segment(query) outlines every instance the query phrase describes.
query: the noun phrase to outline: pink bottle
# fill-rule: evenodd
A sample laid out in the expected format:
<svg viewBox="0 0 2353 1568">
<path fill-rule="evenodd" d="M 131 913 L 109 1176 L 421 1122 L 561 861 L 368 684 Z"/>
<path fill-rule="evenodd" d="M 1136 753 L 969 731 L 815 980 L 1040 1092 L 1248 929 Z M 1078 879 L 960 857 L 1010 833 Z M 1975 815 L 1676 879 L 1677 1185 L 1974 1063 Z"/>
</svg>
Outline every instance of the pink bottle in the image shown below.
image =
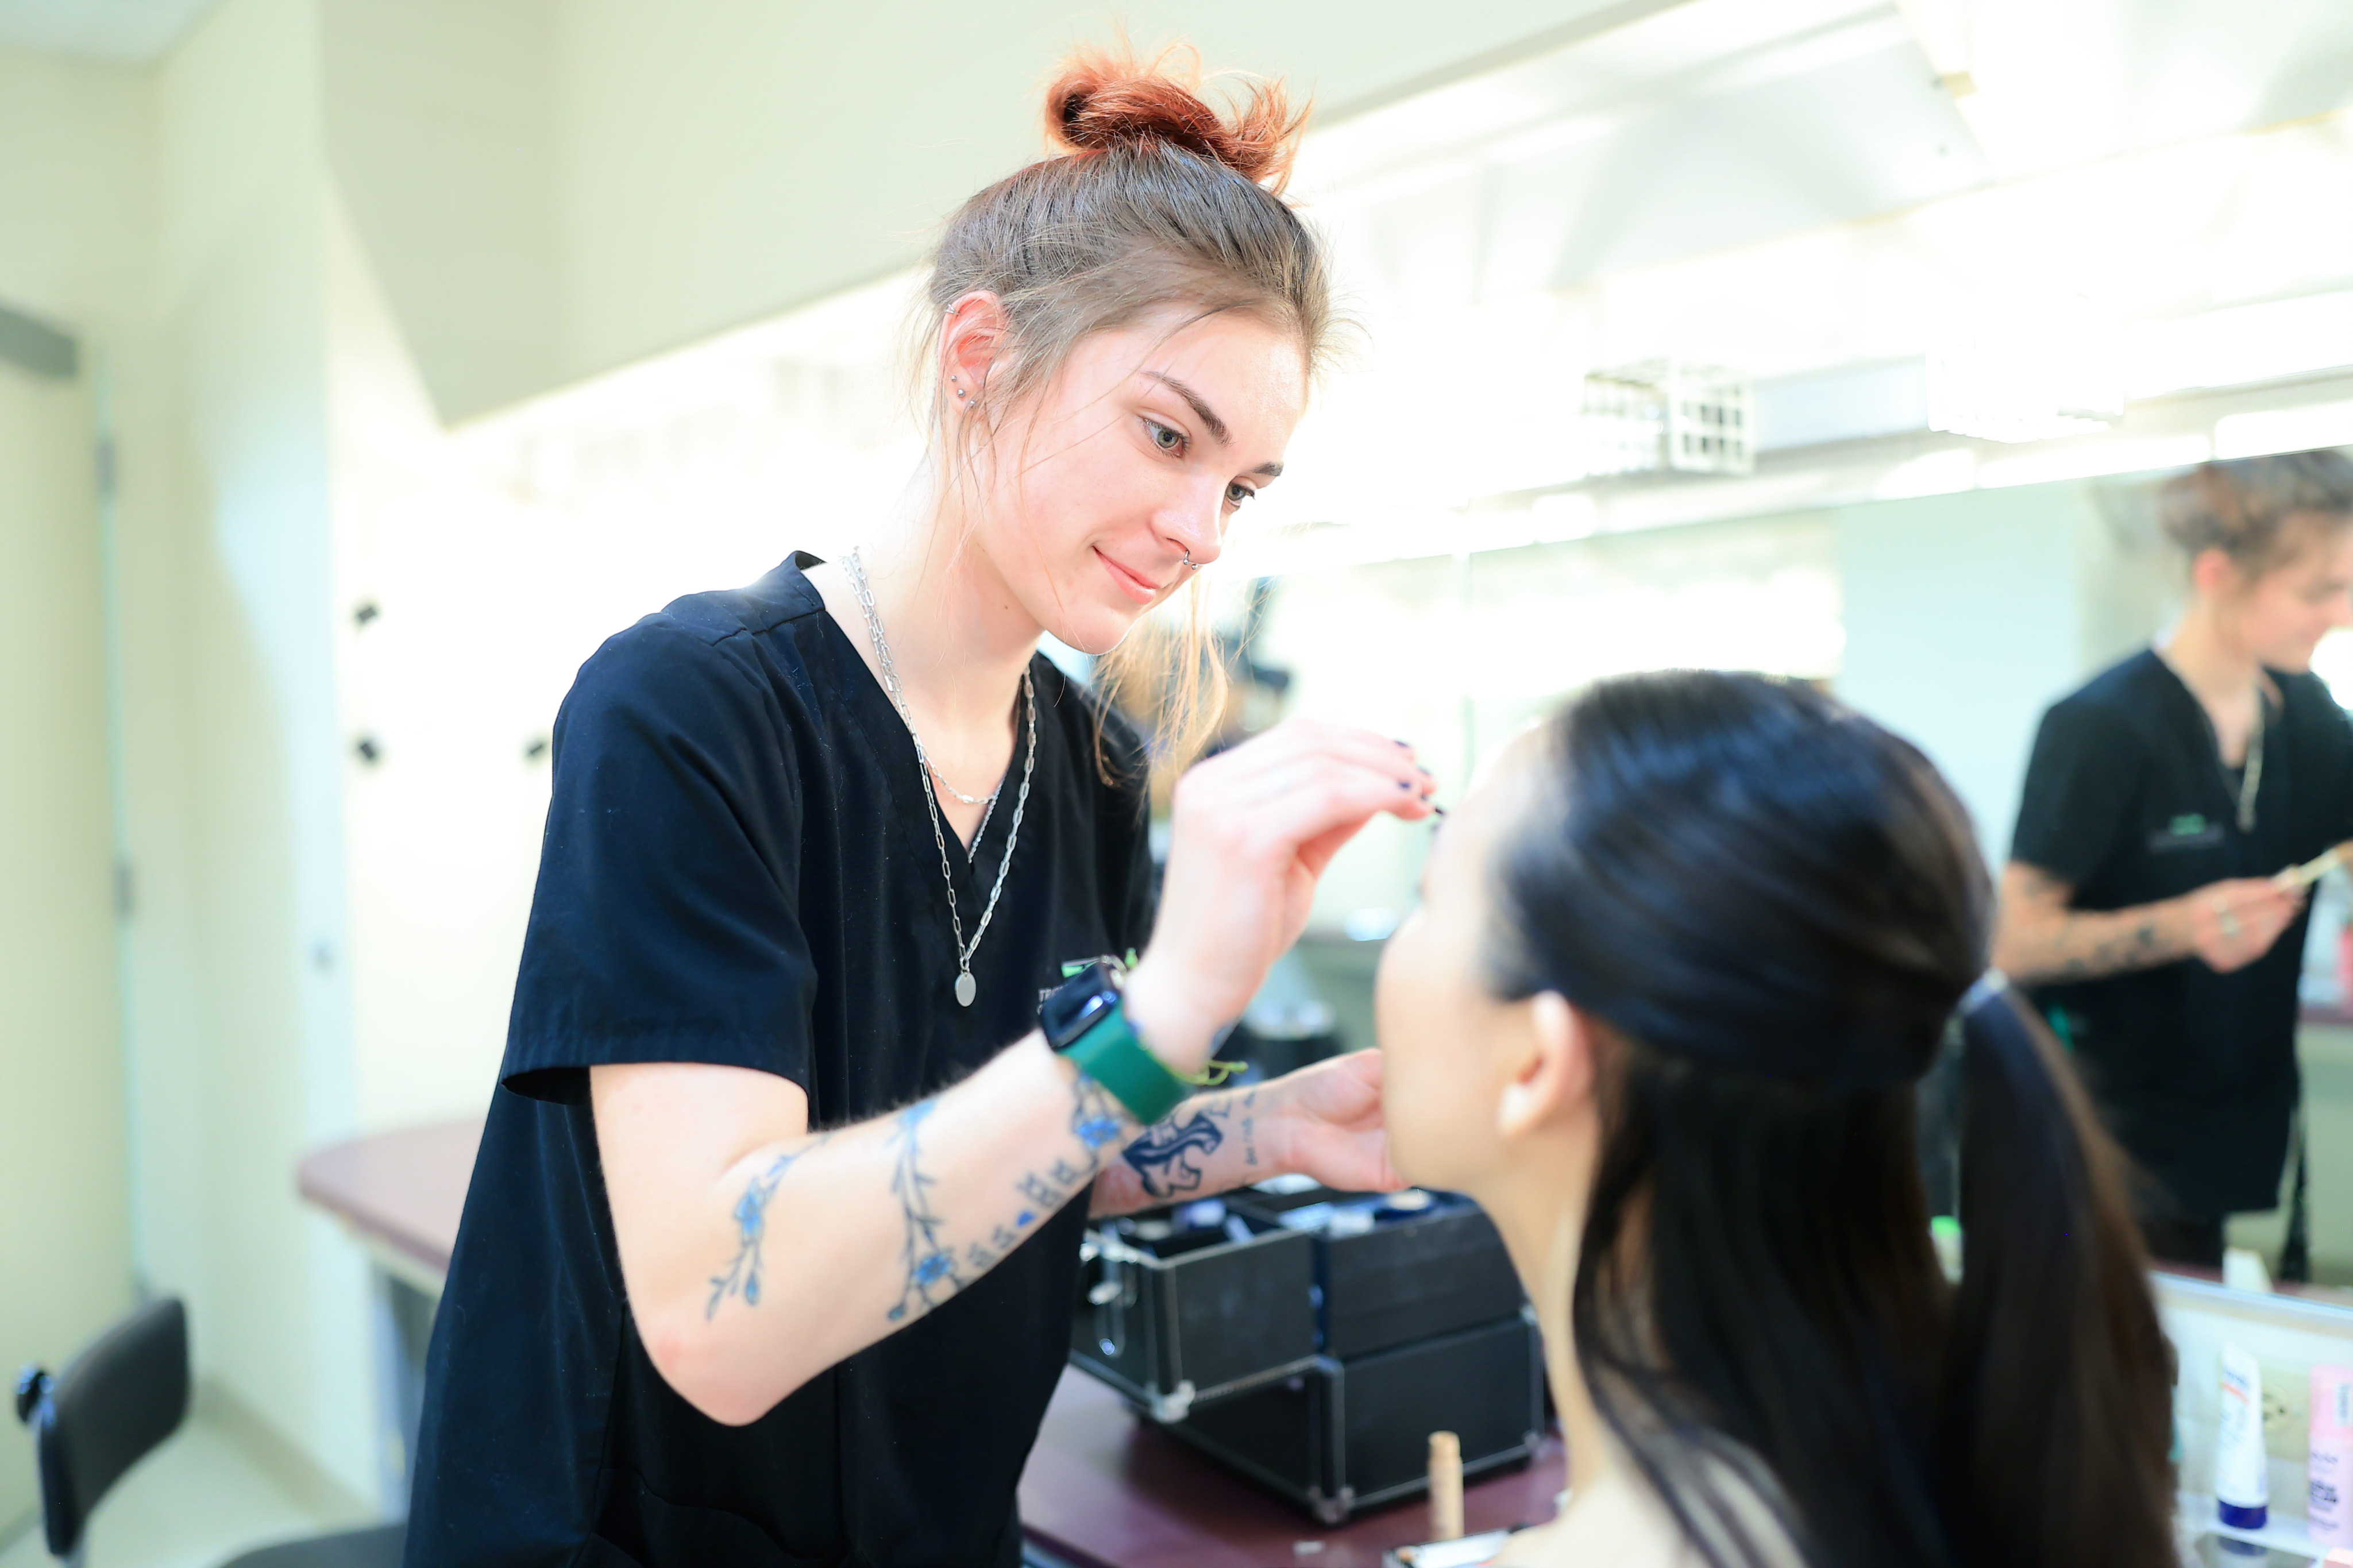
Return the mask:
<svg viewBox="0 0 2353 1568">
<path fill-rule="evenodd" d="M 2320 1546 L 2353 1546 L 2353 1366 L 2316 1365 L 2312 1369 L 2310 1384 L 2308 1496 L 2307 1521 L 2314 1543 Z"/>
</svg>

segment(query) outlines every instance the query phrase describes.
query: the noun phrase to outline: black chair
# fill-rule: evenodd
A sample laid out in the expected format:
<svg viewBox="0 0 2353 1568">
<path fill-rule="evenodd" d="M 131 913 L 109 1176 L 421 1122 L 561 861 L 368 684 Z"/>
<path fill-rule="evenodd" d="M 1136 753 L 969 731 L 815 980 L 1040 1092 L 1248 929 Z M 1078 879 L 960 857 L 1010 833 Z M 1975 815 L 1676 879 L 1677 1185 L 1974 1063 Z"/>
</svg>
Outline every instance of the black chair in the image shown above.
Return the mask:
<svg viewBox="0 0 2353 1568">
<path fill-rule="evenodd" d="M 53 1556 L 79 1568 L 90 1513 L 121 1476 L 177 1430 L 189 1406 L 190 1379 L 186 1317 L 179 1299 L 164 1299 L 140 1308 L 101 1334 L 55 1377 L 32 1365 L 19 1373 L 15 1394 L 17 1415 L 34 1430 L 46 1543 Z M 406 1526 L 396 1523 L 285 1542 L 239 1555 L 223 1568 L 399 1568 Z"/>
</svg>

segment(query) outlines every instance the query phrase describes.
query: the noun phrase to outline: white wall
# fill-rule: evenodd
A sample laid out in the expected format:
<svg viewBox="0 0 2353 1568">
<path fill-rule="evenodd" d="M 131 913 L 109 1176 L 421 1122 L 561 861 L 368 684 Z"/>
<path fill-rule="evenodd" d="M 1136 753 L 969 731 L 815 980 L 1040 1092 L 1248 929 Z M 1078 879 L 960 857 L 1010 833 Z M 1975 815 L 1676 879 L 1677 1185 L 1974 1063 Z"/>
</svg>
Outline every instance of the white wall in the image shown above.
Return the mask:
<svg viewBox="0 0 2353 1568">
<path fill-rule="evenodd" d="M 2018 796 L 2036 725 L 2047 705 L 2156 632 L 2165 615 L 2165 563 L 2161 552 L 2122 537 L 2091 486 L 2056 483 L 1885 502 L 1839 510 L 1836 529 L 1848 640 L 1837 685 L 1841 697 L 1921 746 L 1952 783 L 1975 820 L 1982 848 L 1996 866 L 2007 858 Z"/>
<path fill-rule="evenodd" d="M 0 361 L 0 1098 L 9 1109 L 0 1165 L 0 1366 L 37 1360 L 54 1369 L 132 1301 L 132 1278 L 123 1063 L 119 1037 L 105 717 L 105 691 L 92 377 L 47 381 Z M 146 120 L 141 84 L 132 73 L 0 52 L 0 302 L 82 332 L 117 319 L 141 252 Z M 16 1423 L 0 1419 L 0 1532 L 36 1506 L 30 1441 Z"/>
<path fill-rule="evenodd" d="M 1663 0 L 1492 0 L 1448 10 L 1440 25 L 1419 0 L 1267 5 L 1251 0 L 1155 0 L 1109 10 L 1053 0 L 981 5 L 942 0 L 894 5 L 781 5 L 753 0 L 659 6 L 641 0 L 571 0 L 557 10 L 555 96 L 561 307 L 557 365 L 566 379 L 628 362 L 870 280 L 909 265 L 932 230 L 965 196 L 1042 151 L 1037 124 L 1044 74 L 1072 40 L 1104 38 L 1115 16 L 1140 44 L 1189 37 L 1208 64 L 1289 76 L 1335 114 L 1574 34 L 1601 16 L 1620 19 L 1664 7 Z"/>
<path fill-rule="evenodd" d="M 325 304 L 325 226 L 316 12 L 308 0 L 228 0 L 156 72 L 160 215 L 153 305 L 174 374 L 178 417 L 166 452 L 131 453 L 168 466 L 173 524 L 126 543 L 126 663 L 132 676 L 132 854 L 151 891 L 135 930 L 139 1024 L 134 1038 L 144 1265 L 155 1286 L 189 1296 L 200 1373 L 355 1495 L 369 1491 L 375 1475 L 363 1268 L 346 1239 L 294 1195 L 293 1171 L 301 1154 L 353 1130 L 342 806 L 344 764 L 334 661 Z"/>
<path fill-rule="evenodd" d="M 410 341 L 417 368 L 441 414 L 459 417 L 543 391 L 561 378 L 555 359 L 554 146 L 550 80 L 554 5 L 544 0 L 319 0 L 321 98 L 328 154 L 361 246 L 373 263 L 385 300 Z"/>
<path fill-rule="evenodd" d="M 892 7 L 780 6 L 752 0 L 656 6 L 638 0 L 318 0 L 328 148 L 353 220 L 440 415 L 459 418 L 858 286 L 910 265 L 936 225 L 966 195 L 1039 153 L 1041 75 L 1072 41 L 1109 37 L 1112 14 L 1052 0 L 983 7 L 941 0 Z M 1139 42 L 1189 37 L 1210 63 L 1289 76 L 1335 117 L 1475 66 L 1566 41 L 1610 19 L 1665 9 L 1667 0 L 1493 0 L 1430 28 L 1425 7 L 1401 0 L 1267 7 L 1239 0 L 1162 4 L 1119 12 Z"/>
<path fill-rule="evenodd" d="M 97 511 L 90 479 L 92 428 L 88 382 L 47 382 L 0 361 L 0 1094 L 9 1110 L 0 1152 L 0 1252 L 10 1284 L 0 1291 L 0 1362 L 57 1364 L 130 1302 L 131 1268 L 121 1057 L 116 1029 Z M 33 1504 L 30 1442 L 12 1421 L 0 1425 L 0 1530 Z"/>
<path fill-rule="evenodd" d="M 564 561 L 584 547 L 563 516 L 522 504 L 446 432 L 362 240 L 340 201 L 331 204 L 328 252 L 330 401 L 337 560 L 334 604 L 343 731 L 376 742 L 378 761 L 348 769 L 344 801 L 351 938 L 352 1065 L 356 1122 L 371 1131 L 482 1111 L 494 1086 L 545 813 L 549 763 L 526 749 L 546 734 L 573 671 L 603 635 L 568 624 Z M 353 613 L 364 602 L 378 612 L 363 626 Z M 651 605 L 614 614 L 622 622 Z"/>
</svg>

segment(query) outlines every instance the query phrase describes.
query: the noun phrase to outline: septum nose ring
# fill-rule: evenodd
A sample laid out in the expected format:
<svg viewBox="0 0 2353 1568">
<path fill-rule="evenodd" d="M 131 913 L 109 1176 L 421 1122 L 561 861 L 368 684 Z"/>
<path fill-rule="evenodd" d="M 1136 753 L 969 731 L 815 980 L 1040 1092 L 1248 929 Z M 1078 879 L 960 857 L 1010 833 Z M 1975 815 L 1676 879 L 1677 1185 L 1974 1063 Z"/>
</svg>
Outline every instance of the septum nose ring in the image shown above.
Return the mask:
<svg viewBox="0 0 2353 1568">
<path fill-rule="evenodd" d="M 1197 563 L 1190 557 L 1188 549 L 1182 557 L 1181 564 L 1189 570 L 1198 572 L 1200 568 L 1200 563 Z"/>
</svg>

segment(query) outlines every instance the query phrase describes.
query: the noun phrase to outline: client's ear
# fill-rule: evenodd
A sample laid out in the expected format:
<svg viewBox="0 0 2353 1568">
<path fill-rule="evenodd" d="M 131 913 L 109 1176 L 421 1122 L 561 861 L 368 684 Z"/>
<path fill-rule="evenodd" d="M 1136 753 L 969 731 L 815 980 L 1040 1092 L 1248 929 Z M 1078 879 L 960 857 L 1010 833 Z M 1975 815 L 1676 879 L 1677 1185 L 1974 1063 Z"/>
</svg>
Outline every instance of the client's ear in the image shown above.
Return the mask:
<svg viewBox="0 0 2353 1568">
<path fill-rule="evenodd" d="M 1523 1135 L 1590 1102 L 1595 1075 L 1595 1025 L 1557 993 L 1545 992 L 1523 1002 L 1525 1034 L 1513 1044 L 1514 1056 L 1498 1106 L 1498 1131 L 1506 1140 Z"/>
</svg>

